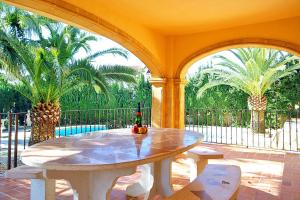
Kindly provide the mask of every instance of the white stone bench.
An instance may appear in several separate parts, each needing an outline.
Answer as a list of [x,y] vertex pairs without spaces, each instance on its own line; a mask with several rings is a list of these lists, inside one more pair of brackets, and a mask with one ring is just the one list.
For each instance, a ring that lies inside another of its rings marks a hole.
[[190,165],[190,181],[193,181],[196,177],[200,175],[200,174],[204,169],[208,163],[208,159],[220,159],[224,158],[224,154],[221,152],[216,151],[211,149],[200,147],[202,146],[196,146],[188,151],[186,154],[188,157],[192,159],[192,163],[188,164]]
[[232,165],[228,165],[208,164],[202,173],[192,182],[182,189],[178,191],[165,200],[233,200],[237,198],[238,193],[241,180],[241,172],[240,167]]
[[43,177],[43,173],[42,169],[28,166],[24,165],[6,171],[5,176],[6,178],[17,179],[29,179],[31,180],[31,184],[30,199],[33,200],[54,200],[55,198],[55,180],[51,179],[46,179]]

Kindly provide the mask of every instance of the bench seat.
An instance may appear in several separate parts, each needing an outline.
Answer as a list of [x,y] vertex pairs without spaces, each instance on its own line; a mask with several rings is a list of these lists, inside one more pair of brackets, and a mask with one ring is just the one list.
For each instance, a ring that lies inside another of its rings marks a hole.
[[239,188],[241,180],[241,172],[240,167],[231,165],[208,164],[205,169],[195,180],[179,191],[178,191],[171,196],[165,199],[168,200],[233,200],[237,198]]
[[216,151],[211,149],[205,148],[204,148],[201,146],[197,146],[187,151],[187,153],[186,154],[188,158],[192,159],[190,165],[189,163],[190,169],[190,181],[193,181],[196,177],[200,175],[201,173],[205,168],[208,163],[208,159],[220,159],[224,158],[224,154],[221,152]]
[[218,151],[206,148],[199,146],[197,146],[189,150],[188,151],[188,155],[189,155],[193,156],[192,155],[196,156],[200,159],[220,159],[224,158],[224,154],[222,152],[218,152]]
[[5,176],[6,178],[17,179],[42,179],[43,177],[43,173],[42,169],[34,167],[31,167],[26,165],[22,165],[15,168],[9,169],[11,170],[6,171]]
[[5,176],[6,178],[17,179],[29,179],[31,180],[31,184],[30,199],[33,200],[54,200],[55,198],[55,180],[51,179],[44,178],[43,175],[43,170],[40,168],[32,167],[24,165],[14,168],[9,170],[5,172]]

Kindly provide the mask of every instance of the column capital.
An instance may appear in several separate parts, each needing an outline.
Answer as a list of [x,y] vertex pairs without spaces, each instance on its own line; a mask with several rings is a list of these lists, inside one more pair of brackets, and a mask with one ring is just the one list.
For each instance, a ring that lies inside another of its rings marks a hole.
[[168,83],[172,83],[178,85],[185,85],[189,82],[185,79],[177,78],[151,78],[149,81],[152,85],[157,86],[162,86]]
[[174,83],[180,85],[185,85],[189,82],[184,78],[184,79],[179,78],[175,78],[177,79],[174,79]]
[[163,86],[167,83],[167,79],[165,78],[152,78],[148,81],[154,86]]

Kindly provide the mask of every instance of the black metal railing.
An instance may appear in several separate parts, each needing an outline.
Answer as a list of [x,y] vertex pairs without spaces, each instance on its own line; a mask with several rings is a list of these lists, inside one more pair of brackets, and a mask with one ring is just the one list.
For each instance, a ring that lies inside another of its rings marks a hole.
[[265,148],[278,149],[290,151],[300,151],[300,143],[299,132],[300,128],[299,115],[299,110],[289,111],[278,110],[266,111],[232,110],[215,110],[197,109],[186,109],[185,118],[185,127],[187,130],[191,130],[203,133],[205,142],[245,146],[250,147]]
[[[116,109],[106,109],[84,110],[70,110],[61,112],[59,120],[54,128],[56,137],[69,136],[89,132],[120,128],[130,128],[134,125],[135,119],[135,108],[118,108]],[[24,112],[14,113],[10,112],[8,113],[0,113],[0,171],[16,167],[20,162],[19,157],[21,151],[27,148],[32,130],[35,123],[29,112]],[[151,128],[151,108],[141,108],[141,112],[143,113],[143,124]],[[46,131],[50,131],[54,116],[50,115],[45,116],[43,112],[36,122],[38,122],[42,119],[44,119],[43,123],[46,124]],[[36,123],[38,131],[45,131],[40,123]]]
[[[185,129],[200,132],[204,135],[204,142],[225,144],[272,149],[278,149],[292,151],[300,151],[300,140],[299,133],[300,127],[299,110],[289,111],[276,110],[268,111],[259,114],[248,110],[218,110],[198,109],[195,108],[191,109],[186,109],[185,116]],[[56,137],[68,136],[88,132],[119,128],[129,128],[133,126],[135,119],[135,108],[119,108],[117,109],[74,110],[63,111],[55,127],[55,133]],[[31,120],[30,113],[25,112],[15,113],[0,113],[0,171],[12,168],[18,166],[20,152],[27,147],[32,130],[34,121]],[[143,123],[151,128],[151,108],[142,108],[143,118]],[[48,124],[45,129],[49,129],[51,120],[53,116],[43,116]],[[40,132],[42,127],[37,127]]]

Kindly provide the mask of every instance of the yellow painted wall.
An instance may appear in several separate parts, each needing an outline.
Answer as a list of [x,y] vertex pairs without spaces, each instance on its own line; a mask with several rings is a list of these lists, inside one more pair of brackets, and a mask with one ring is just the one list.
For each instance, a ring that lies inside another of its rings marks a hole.
[[[174,76],[178,76],[180,73],[183,76],[188,68],[188,66],[200,58],[221,50],[227,49],[231,47],[238,47],[249,44],[277,47],[288,50],[294,53],[300,52],[300,39],[299,35],[300,31],[300,17],[259,24],[244,26],[228,29],[182,36],[173,37],[174,54],[173,59],[174,57],[173,63],[177,70]],[[182,74],[181,71],[182,67],[184,72]],[[192,58],[192,62],[189,62]],[[186,67],[185,64],[189,64]]]

